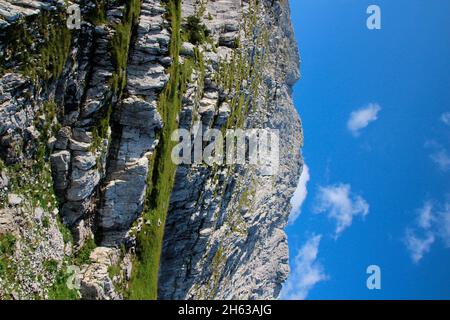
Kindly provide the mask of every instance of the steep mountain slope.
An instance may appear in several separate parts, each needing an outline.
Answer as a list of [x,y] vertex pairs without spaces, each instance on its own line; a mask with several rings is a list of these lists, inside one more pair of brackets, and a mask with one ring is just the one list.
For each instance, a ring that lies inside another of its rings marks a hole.
[[[287,1],[189,0],[74,1],[68,4],[63,1],[12,1],[0,1],[0,172],[0,298],[164,299],[207,298],[267,299],[277,297],[288,272],[287,240],[284,231],[290,209],[289,202],[302,168],[300,149],[302,142],[301,125],[292,103],[291,88],[299,76],[299,61]],[[170,138],[177,128],[189,129],[194,137],[208,128],[226,129],[278,129],[279,135],[279,170],[269,175],[264,166],[247,163],[240,165],[195,163],[174,165],[171,149],[178,143]],[[66,7],[76,4],[81,11],[81,28],[69,29],[66,22],[74,12]]]

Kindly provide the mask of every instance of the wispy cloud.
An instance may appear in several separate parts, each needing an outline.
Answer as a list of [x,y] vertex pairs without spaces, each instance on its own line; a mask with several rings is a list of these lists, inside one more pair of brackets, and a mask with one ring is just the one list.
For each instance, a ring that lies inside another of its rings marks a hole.
[[[448,151],[448,147],[447,143],[441,143],[433,139],[425,142],[425,148],[432,149],[429,155],[430,159],[434,162],[441,171],[446,172],[450,170],[450,155]],[[447,125],[450,125],[450,112],[445,112],[440,117],[441,121]]]
[[328,217],[336,221],[336,238],[347,228],[351,225],[354,217],[358,216],[365,217],[369,212],[369,204],[362,197],[351,192],[351,186],[348,184],[339,184],[335,185],[331,185],[323,187],[319,187],[318,193],[316,201],[315,211],[319,213],[328,213]]
[[431,202],[427,201],[422,208],[418,210],[418,224],[421,228],[426,230],[430,228],[434,218],[432,210],[433,210],[433,206]]
[[438,234],[444,243],[444,245],[448,248],[450,248],[450,202],[447,202],[444,206],[442,210],[440,212],[438,218]]
[[292,207],[289,218],[289,224],[293,224],[299,216],[301,212],[301,207],[306,198],[307,194],[307,184],[310,179],[309,169],[307,165],[304,164],[302,173],[299,179],[297,187],[290,201]]
[[436,239],[440,239],[448,249],[450,246],[450,202],[446,202],[444,205],[438,204],[434,204],[430,201],[427,201],[417,212],[417,217],[416,222],[413,228],[410,227],[406,229],[404,240],[406,246],[414,263],[418,263],[431,248]]
[[442,114],[440,120],[441,118],[441,121],[447,125],[450,125],[450,112],[446,112]]
[[287,281],[284,285],[280,295],[280,299],[289,300],[301,300],[305,299],[312,288],[318,283],[328,279],[328,276],[325,274],[323,266],[317,261],[318,251],[321,239],[321,235],[313,235],[299,250],[295,258],[292,270]]
[[360,130],[368,126],[372,122],[378,119],[378,114],[381,108],[377,103],[372,103],[362,108],[355,111],[351,112],[349,119],[347,123],[347,127],[351,132],[354,136],[358,136],[360,134]]
[[407,248],[410,252],[411,258],[416,264],[423,258],[424,254],[428,252],[431,246],[434,242],[435,238],[433,234],[429,232],[423,237],[418,237],[414,231],[410,229],[406,229],[405,242]]
[[450,168],[450,156],[447,151],[446,149],[442,148],[435,152],[430,155],[431,160],[437,164],[441,171],[448,171]]

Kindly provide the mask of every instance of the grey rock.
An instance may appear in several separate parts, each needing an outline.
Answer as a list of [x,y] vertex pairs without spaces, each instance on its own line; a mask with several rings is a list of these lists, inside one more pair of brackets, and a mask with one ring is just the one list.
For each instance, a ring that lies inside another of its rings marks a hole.
[[82,294],[83,298],[97,300],[112,300],[120,298],[114,290],[114,286],[108,274],[108,267],[118,263],[119,257],[118,250],[112,248],[98,247],[91,252],[90,256],[91,264],[83,265],[79,276],[81,286],[80,290]]
[[8,196],[8,204],[12,206],[20,205],[23,201],[23,197],[20,195],[13,193],[9,193]]
[[180,54],[186,56],[194,56],[194,52],[195,46],[191,43],[187,42],[183,42],[180,49]]
[[230,32],[220,35],[219,40],[219,45],[224,46],[231,48],[235,48],[236,46],[236,41],[238,38],[237,34],[233,32]]
[[69,146],[70,150],[75,151],[88,151],[90,148],[90,144],[72,139],[70,139],[69,142]]
[[54,148],[63,150],[67,148],[68,142],[71,136],[70,127],[62,127],[58,132],[56,139],[57,139],[54,145]]
[[63,190],[67,187],[68,183],[67,176],[69,170],[70,156],[70,152],[66,151],[60,151],[52,154],[50,159],[53,172],[55,187],[58,190]]
[[0,209],[0,235],[9,234],[13,233],[17,226],[15,225],[14,216],[12,211],[7,209]]
[[[139,23],[136,44],[131,52],[130,62],[127,69],[127,89],[130,95],[122,101],[119,111],[117,121],[121,126],[120,139],[113,141],[116,151],[110,159],[109,171],[103,186],[103,201],[99,209],[99,226],[103,229],[102,245],[116,245],[122,241],[133,223],[142,211],[147,184],[147,179],[149,163],[148,159],[152,154],[158,142],[156,138],[156,130],[160,129],[163,125],[161,117],[157,110],[157,97],[169,79],[169,75],[166,72],[166,67],[157,62],[167,55],[167,50],[163,47],[168,45],[168,32],[165,27],[163,18],[164,10],[153,10],[160,7],[159,1],[145,0]],[[142,55],[152,55],[153,59],[144,59]]]
[[74,165],[73,164],[72,170],[72,174],[70,184],[66,192],[66,196],[69,201],[80,201],[89,197],[92,193],[95,187],[100,181],[100,173],[96,170],[89,170],[87,171],[81,170]]
[[77,152],[73,160],[73,166],[74,166],[78,169],[83,170],[81,171],[86,171],[93,168],[96,164],[97,162],[97,158],[89,152],[85,153],[86,152]]
[[3,189],[7,187],[9,183],[9,178],[7,176],[5,171],[1,171],[0,174],[0,189]]
[[34,209],[34,218],[36,222],[41,223],[44,215],[44,210],[42,208],[38,207]]
[[[303,142],[301,126],[292,102],[291,87],[299,75],[299,59],[289,17],[288,2],[276,2],[265,7],[261,4],[256,30],[268,29],[270,42],[266,65],[261,67],[264,81],[259,91],[272,95],[277,89],[277,101],[265,101],[264,96],[252,96],[252,105],[244,124],[245,128],[276,128],[280,130],[280,168],[274,185],[272,178],[263,175],[259,169],[246,165],[232,172],[218,173],[205,166],[179,166],[177,172],[165,229],[165,236],[160,268],[158,293],[160,299],[272,299],[277,297],[289,271],[287,241],[284,231],[290,209],[289,200],[295,189],[302,167],[300,148]],[[254,39],[246,39],[237,29],[241,16],[248,9],[246,2],[218,0],[207,4],[206,9],[213,19],[206,22],[218,44],[217,52],[203,55],[213,69],[230,58],[238,42],[251,53]],[[234,93],[226,91],[219,92],[219,98],[209,94],[222,88],[216,88],[206,73],[205,78],[205,91],[201,99],[197,100],[195,87],[192,93],[188,91],[183,101],[186,106],[181,115],[180,123],[189,128],[193,122],[195,107],[204,124],[210,124],[213,118],[215,127],[226,122],[232,110],[227,102]],[[195,1],[184,1],[185,17],[195,12]],[[242,87],[245,93],[252,79],[244,79]],[[270,84],[278,82],[278,88]],[[280,65],[277,61],[283,61],[284,65]],[[246,194],[247,199],[240,199]],[[279,18],[273,20],[274,14]],[[258,47],[254,50],[262,52]]]
[[88,144],[92,142],[92,134],[84,129],[82,128],[73,128],[72,133],[72,137],[76,140]]

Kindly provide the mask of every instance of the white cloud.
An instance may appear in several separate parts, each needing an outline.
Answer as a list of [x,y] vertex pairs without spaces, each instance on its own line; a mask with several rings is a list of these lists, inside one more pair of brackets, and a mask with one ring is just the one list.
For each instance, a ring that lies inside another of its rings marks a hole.
[[450,202],[447,202],[443,208],[442,211],[439,212],[438,217],[438,234],[439,236],[442,240],[447,248],[450,248]]
[[450,157],[446,150],[442,148],[436,152],[431,154],[430,157],[439,167],[442,171],[446,171],[450,169]]
[[446,112],[442,114],[441,117],[441,121],[447,125],[450,125],[450,112]]
[[406,230],[405,242],[407,247],[410,252],[412,260],[417,263],[423,258],[424,254],[428,252],[431,246],[434,242],[435,238],[433,234],[428,232],[424,238],[419,237],[410,229]]
[[418,210],[417,222],[415,228],[406,228],[405,237],[404,241],[406,246],[410,253],[413,262],[418,263],[431,248],[436,239],[441,239],[441,240],[447,248],[450,248],[450,202],[447,202],[443,205],[435,205],[431,202],[427,201],[422,208]]
[[301,213],[301,207],[307,195],[307,184],[310,179],[309,169],[307,165],[304,164],[302,173],[299,179],[297,187],[290,201],[292,207],[289,218],[289,224],[293,224]]
[[280,295],[280,299],[289,300],[302,300],[306,298],[310,290],[318,283],[328,279],[328,276],[325,274],[323,266],[317,261],[318,250],[321,239],[321,235],[314,235],[300,248],[295,258],[292,270],[287,281],[284,285]]
[[365,217],[369,211],[369,205],[361,196],[352,194],[350,184],[340,184],[336,185],[332,185],[324,187],[319,187],[315,212],[321,213],[328,212],[328,217],[336,221],[336,237],[340,235],[345,229],[351,225],[354,217],[359,216]]
[[432,213],[433,206],[431,202],[427,201],[422,208],[418,210],[418,224],[421,228],[425,229],[429,229],[431,226],[431,224],[434,219],[433,212]]
[[429,140],[425,142],[424,147],[427,148],[431,149],[432,151],[429,156],[432,161],[436,164],[437,164],[440,170],[445,171],[449,170],[450,168],[450,156],[447,150],[442,144],[435,140]]
[[359,131],[364,128],[368,126],[370,122],[372,122],[378,119],[378,112],[382,109],[379,105],[375,103],[371,103],[365,107],[352,112],[351,111],[350,117],[347,123],[347,128],[351,131],[354,136],[358,136],[360,132]]

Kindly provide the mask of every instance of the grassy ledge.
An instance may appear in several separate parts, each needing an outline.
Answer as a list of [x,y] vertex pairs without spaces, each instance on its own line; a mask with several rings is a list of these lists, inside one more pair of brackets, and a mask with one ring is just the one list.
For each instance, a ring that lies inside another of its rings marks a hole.
[[137,236],[138,247],[137,254],[133,262],[132,274],[127,295],[129,299],[142,300],[157,299],[158,271],[163,239],[165,222],[169,204],[170,196],[173,186],[176,166],[171,160],[171,150],[175,143],[170,138],[172,131],[178,128],[177,117],[181,108],[181,101],[186,82],[189,80],[192,69],[192,63],[180,64],[179,60],[181,11],[181,0],[170,0],[166,2],[168,12],[167,17],[171,24],[172,34],[170,48],[170,54],[174,62],[169,70],[170,76],[169,82],[159,97],[158,108],[165,125],[159,135],[160,141],[151,160],[152,165],[149,172],[147,192],[143,215],[144,221],[149,221],[150,225],[145,223]]
[[[0,40],[4,43],[3,54],[0,58],[0,76],[8,72],[19,72],[24,75],[29,77],[35,81],[39,79],[44,81],[55,80],[62,74],[63,68],[68,56],[72,38],[71,32],[66,26],[66,13],[62,10],[58,12],[49,12],[45,11],[40,15],[29,17],[25,19],[16,25],[8,27],[5,38]],[[35,39],[43,39],[39,42]]]

